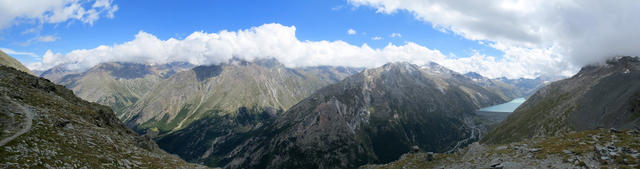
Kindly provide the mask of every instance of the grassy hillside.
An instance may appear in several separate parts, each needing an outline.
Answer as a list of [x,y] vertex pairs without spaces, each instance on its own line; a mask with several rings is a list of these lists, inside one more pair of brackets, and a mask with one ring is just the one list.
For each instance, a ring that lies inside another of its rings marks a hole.
[[2,65],[15,68],[16,69],[21,71],[26,72],[33,75],[33,73],[27,68],[19,62],[19,61],[0,50],[0,65]]

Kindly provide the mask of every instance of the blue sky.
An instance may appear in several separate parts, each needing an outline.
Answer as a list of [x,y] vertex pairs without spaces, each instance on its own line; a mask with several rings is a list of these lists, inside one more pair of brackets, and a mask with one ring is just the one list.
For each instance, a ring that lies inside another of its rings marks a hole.
[[[102,18],[96,21],[91,25],[74,20],[53,24],[29,23],[20,24],[1,31],[0,48],[6,48],[21,52],[31,52],[41,57],[48,49],[57,52],[66,53],[76,49],[90,49],[102,45],[118,44],[132,40],[140,30],[154,35],[161,39],[175,38],[181,39],[195,31],[201,31],[214,33],[223,30],[233,31],[262,25],[266,23],[277,23],[287,26],[296,26],[296,37],[302,41],[308,40],[313,41],[326,40],[330,41],[341,40],[357,46],[365,43],[374,48],[381,48],[391,43],[400,45],[410,41],[432,49],[436,49],[447,55],[453,54],[459,57],[468,57],[477,51],[488,55],[501,56],[503,52],[449,32],[438,31],[428,22],[415,19],[412,13],[405,11],[400,11],[389,14],[377,13],[375,8],[364,6],[356,7],[343,0],[322,0],[300,1],[295,0],[255,1],[246,0],[228,1],[217,0],[213,1],[201,0],[197,1],[141,0],[135,0],[125,1],[117,0],[112,2],[119,7],[113,18]],[[35,57],[24,55],[13,55],[23,63],[38,62]],[[31,40],[39,36],[54,36],[57,40],[50,42],[38,42]],[[358,33],[354,35],[346,34],[348,29],[353,29]],[[403,36],[394,38],[389,36],[393,33],[398,33]],[[39,29],[32,33],[22,33],[33,28]],[[372,40],[373,37],[381,37],[381,40]]]
[[[460,73],[477,72],[487,77],[532,78],[539,76],[569,76],[574,74],[584,65],[598,63],[614,56],[626,55],[639,56],[640,39],[639,0],[604,1],[598,0],[567,1],[563,0],[534,1],[512,0],[460,1],[442,0],[309,0],[305,1],[219,0],[204,1],[136,0],[0,0],[0,47],[32,69],[46,69],[61,63],[77,69],[86,69],[101,62],[120,61],[161,64],[170,61],[185,61],[195,64],[215,64],[225,62],[232,57],[251,59],[268,57],[277,59],[289,67],[322,65],[375,67],[385,63],[402,61],[418,64],[435,62]],[[357,34],[350,35],[346,32],[352,28]],[[394,33],[401,34],[401,37],[390,37]]]

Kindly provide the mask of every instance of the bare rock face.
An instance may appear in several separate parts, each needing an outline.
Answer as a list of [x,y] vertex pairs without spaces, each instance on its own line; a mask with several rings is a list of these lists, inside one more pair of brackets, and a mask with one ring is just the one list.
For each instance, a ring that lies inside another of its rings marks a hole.
[[0,66],[0,128],[1,132],[0,149],[0,168],[138,168],[142,167],[159,168],[204,168],[201,166],[187,163],[175,156],[170,155],[158,149],[156,144],[150,139],[139,136],[123,124],[108,107],[86,101],[75,96],[73,92],[60,85],[56,85],[46,79],[36,77],[9,67]]
[[555,82],[541,89],[524,103],[483,139],[483,143],[506,143],[534,137],[551,136],[573,131],[589,130],[599,128],[611,128],[626,129],[635,128],[640,125],[640,74],[640,60],[636,57],[619,57],[610,60],[603,64],[586,66],[577,74],[570,78]]
[[269,122],[238,139],[225,138],[236,141],[237,146],[216,160],[218,166],[224,166],[228,168],[354,168],[364,164],[386,162],[391,161],[410,151],[412,146],[417,146],[424,151],[443,152],[457,148],[458,142],[471,138],[473,126],[463,120],[480,107],[505,102],[500,96],[476,84],[464,76],[437,65],[429,65],[422,67],[406,63],[392,63],[373,69],[368,69],[347,78],[341,82],[324,87],[283,113],[276,119]]

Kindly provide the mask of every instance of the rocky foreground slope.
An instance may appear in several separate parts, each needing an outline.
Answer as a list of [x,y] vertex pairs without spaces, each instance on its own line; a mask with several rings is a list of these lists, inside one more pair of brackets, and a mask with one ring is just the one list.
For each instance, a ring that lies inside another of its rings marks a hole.
[[640,168],[640,132],[636,130],[625,130],[619,131],[615,129],[609,130],[603,129],[601,130],[590,130],[579,132],[574,132],[553,137],[531,139],[507,144],[491,145],[473,144],[452,154],[445,154],[418,152],[405,154],[398,160],[388,164],[380,165],[367,165],[359,168],[366,169],[398,169],[431,168],[445,169],[474,168],[511,169],[535,168]]
[[599,128],[609,128],[630,129],[640,127],[640,59],[636,57],[619,57],[610,60],[603,64],[586,66],[578,73],[570,78],[555,82],[541,89],[513,112],[509,117],[502,122],[483,139],[482,143],[506,143],[534,137],[552,136],[573,131],[591,130]]
[[190,164],[173,155],[168,154],[161,150],[157,146],[150,138],[139,136],[118,120],[109,108],[98,104],[85,101],[77,97],[69,90],[60,85],[56,85],[45,79],[36,77],[9,67],[0,66],[0,139],[0,168],[48,168],[53,167],[78,168],[201,168],[201,166]]

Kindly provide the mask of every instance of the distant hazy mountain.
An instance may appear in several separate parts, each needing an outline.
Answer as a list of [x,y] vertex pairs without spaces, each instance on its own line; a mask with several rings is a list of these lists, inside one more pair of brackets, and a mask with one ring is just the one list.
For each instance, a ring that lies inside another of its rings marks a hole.
[[33,74],[31,71],[14,58],[8,55],[2,51],[0,49],[0,65],[9,66],[7,67],[12,67],[18,70],[29,73],[29,74]]
[[161,82],[150,90],[149,94],[142,98],[120,116],[123,120],[127,121],[128,125],[135,128],[139,131],[150,129],[163,133],[188,126],[192,122],[199,119],[214,116],[234,115],[240,108],[246,108],[260,112],[268,108],[283,111],[289,108],[321,87],[328,85],[356,72],[356,69],[340,67],[287,68],[274,59],[264,59],[251,62],[236,60],[226,64],[217,65],[199,66],[187,71],[180,72]]
[[319,90],[277,117],[271,116],[269,111],[262,112],[252,118],[244,118],[224,123],[241,123],[262,118],[260,125],[250,125],[247,133],[236,133],[229,136],[227,131],[208,130],[209,133],[217,133],[223,137],[199,137],[189,134],[217,123],[209,121],[200,121],[185,129],[174,133],[158,141],[162,144],[173,145],[177,150],[177,145],[197,146],[215,143],[220,146],[205,147],[183,154],[189,160],[203,162],[212,166],[225,166],[231,168],[354,168],[360,165],[372,162],[386,162],[397,159],[401,154],[408,152],[411,146],[416,145],[425,150],[443,152],[452,149],[460,142],[474,137],[475,129],[464,119],[480,107],[505,102],[500,96],[487,90],[461,75],[435,64],[421,67],[406,63],[392,63],[373,69],[368,69]]
[[0,133],[0,168],[145,168],[196,168],[201,167],[184,161],[159,149],[155,143],[149,138],[139,136],[119,121],[108,107],[85,101],[74,96],[72,92],[62,86],[56,85],[43,78],[39,78],[6,66],[0,66],[0,130],[4,131]]
[[564,78],[559,76],[555,77],[549,76],[540,76],[534,79],[523,78],[513,79],[509,79],[504,77],[493,79],[491,80],[494,82],[502,82],[510,85],[515,87],[519,93],[519,97],[528,97],[532,95],[539,89],[554,81]]
[[[63,66],[57,66],[43,73],[43,77],[57,79],[56,83],[63,85],[74,91],[75,94],[86,100],[109,106],[119,115],[122,114],[123,110],[132,105],[150,91],[160,81],[180,71],[187,70],[194,66],[187,63],[175,63],[159,65],[153,65],[133,63],[111,62],[109,63],[101,63],[81,73],[73,73],[65,70]],[[59,78],[52,75],[63,75]]]
[[78,70],[68,69],[66,64],[61,64],[53,67],[49,69],[42,71],[38,71],[38,76],[43,77],[55,83],[59,83],[62,79],[64,77],[68,75],[70,75],[79,74],[83,72],[82,70]]
[[570,78],[552,83],[541,89],[524,103],[504,121],[482,140],[488,143],[505,143],[533,137],[555,135],[571,131],[613,127],[618,128],[636,128],[640,126],[640,71],[640,60],[636,57],[623,57],[610,60],[604,65],[592,65],[582,68],[579,73]]
[[496,79],[490,79],[479,74],[475,72],[469,72],[465,74],[464,75],[480,85],[495,93],[499,94],[503,99],[508,100],[509,100],[522,97],[526,97],[525,93],[529,91],[529,89],[525,89],[519,88],[511,84],[504,82],[504,81],[509,79],[500,80]]

